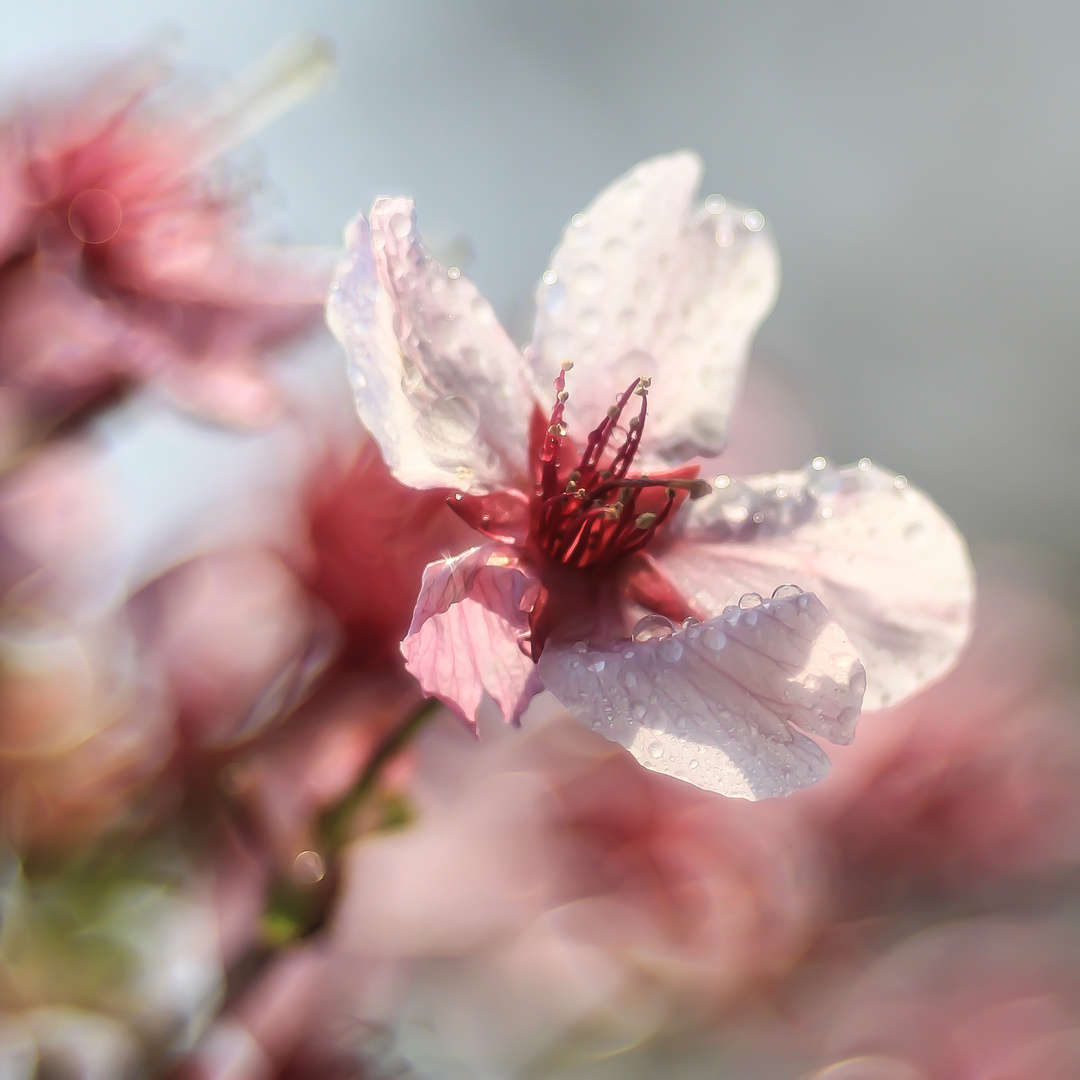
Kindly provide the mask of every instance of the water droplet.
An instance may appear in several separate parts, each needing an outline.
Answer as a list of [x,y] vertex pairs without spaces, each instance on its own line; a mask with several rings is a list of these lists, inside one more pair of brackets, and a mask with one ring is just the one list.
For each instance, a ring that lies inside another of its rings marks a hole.
[[727,639],[726,634],[717,627],[713,626],[708,626],[703,633],[702,642],[704,646],[713,651],[719,651],[726,645]]
[[555,284],[558,280],[558,274],[552,269],[547,269],[542,275],[542,280],[544,284],[550,286]]
[[665,661],[671,663],[677,662],[683,656],[683,648],[680,642],[673,637],[668,637],[661,640],[657,648],[658,655]]
[[689,763],[689,768],[692,770],[697,770],[699,767],[699,763],[697,759],[692,759]]
[[654,760],[658,760],[662,758],[663,754],[663,746],[659,741],[653,740],[648,747],[648,755]]
[[705,208],[709,213],[716,214],[722,214],[726,207],[726,200],[721,194],[711,194],[705,200]]
[[832,518],[833,514],[833,509],[828,506],[823,506],[820,511],[820,515],[823,519],[827,520]]
[[578,326],[580,330],[584,335],[592,337],[598,336],[603,328],[603,317],[599,310],[590,308],[582,312],[578,319]]
[[603,657],[598,654],[594,654],[587,659],[586,664],[586,668],[590,671],[597,673],[601,672],[605,669],[606,663]]
[[765,518],[765,514],[761,511],[757,511],[753,514],[752,519],[756,524],[760,524],[764,522]]
[[635,642],[643,642],[667,638],[674,633],[674,625],[670,620],[661,615],[651,614],[645,616],[637,622],[633,630],[632,635]]
[[860,471],[867,472],[872,468],[872,463],[870,459],[866,457],[863,457],[858,460],[857,466]]
[[700,626],[701,622],[702,621],[692,616],[690,616],[683,620],[682,625],[682,629],[689,629],[695,627]]
[[903,490],[907,488],[909,484],[908,479],[902,475],[895,476],[893,481],[894,487],[898,490]]
[[816,471],[823,471],[827,466],[827,461],[825,457],[819,455],[814,457],[811,462],[811,467]]
[[313,885],[322,880],[325,875],[325,867],[323,859],[318,852],[311,850],[306,850],[299,853],[294,860],[293,869],[293,876],[300,884]]
[[412,227],[411,215],[399,213],[392,216],[390,223],[391,230],[396,237],[401,238],[408,236]]
[[633,706],[631,710],[631,716],[636,720],[642,720],[645,716],[647,711],[645,706],[639,702]]
[[589,263],[580,267],[576,273],[573,280],[582,293],[589,295],[594,295],[601,291],[604,285],[605,277],[603,269],[595,263]]
[[586,216],[582,213],[575,213],[571,219],[571,223],[574,228],[581,228],[585,226],[586,222]]
[[330,283],[330,291],[335,292],[340,291],[341,285],[339,281],[335,280]]
[[715,232],[715,240],[718,246],[725,248],[731,246],[734,241],[734,233],[728,226],[722,226]]
[[479,418],[476,409],[467,400],[451,395],[437,399],[423,411],[417,421],[417,428],[423,436],[429,439],[458,446],[463,446],[473,441],[479,428]]
[[761,595],[756,592],[749,592],[741,595],[738,605],[741,610],[750,610],[761,605],[763,601]]
[[588,651],[588,645],[583,641],[579,641],[574,644],[573,649],[576,653],[583,654]]
[[460,278],[461,274],[460,268],[456,266],[450,266],[447,270],[447,277],[453,280]]
[[637,684],[637,677],[631,672],[626,672],[623,677],[624,684],[629,691],[635,688]]
[[744,214],[743,221],[746,228],[753,232],[759,231],[764,227],[765,221],[763,214],[759,211],[755,210],[749,210]]
[[776,588],[772,594],[772,599],[782,599],[801,595],[803,591],[799,586],[792,584],[784,584]]
[[731,483],[731,478],[725,474],[719,474],[714,481],[714,487],[720,491],[729,487]]

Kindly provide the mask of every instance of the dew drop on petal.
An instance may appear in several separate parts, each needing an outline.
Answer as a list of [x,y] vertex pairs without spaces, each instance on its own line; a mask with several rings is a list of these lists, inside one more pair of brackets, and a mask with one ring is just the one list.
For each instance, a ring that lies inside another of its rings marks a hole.
[[463,398],[452,395],[448,395],[435,400],[423,411],[418,419],[417,424],[424,436],[437,441],[454,445],[466,445],[474,439],[479,428],[479,416],[474,406]]
[[723,631],[714,626],[709,626],[704,632],[702,639],[703,645],[710,650],[718,652],[726,645],[727,638]]
[[594,263],[587,263],[578,270],[575,276],[574,281],[583,294],[594,295],[600,292],[604,285],[604,273],[601,267]]
[[819,455],[814,457],[811,462],[811,467],[816,471],[823,471],[827,466],[827,461],[825,457]]
[[691,770],[695,770],[699,768],[699,763],[697,759],[692,759],[689,763],[689,767]]
[[692,616],[690,616],[682,621],[682,627],[684,630],[699,626],[702,621]]
[[719,474],[714,481],[714,485],[716,489],[721,490],[728,488],[731,484],[731,480],[729,476],[725,474]]
[[792,584],[785,584],[776,588],[772,594],[772,599],[781,599],[800,595],[803,591],[799,586]]
[[635,624],[632,635],[635,642],[643,642],[666,638],[674,634],[674,624],[664,616],[653,614],[645,616]]
[[574,644],[573,649],[576,653],[583,654],[588,650],[587,644],[583,641],[579,641]]
[[734,234],[732,230],[726,226],[722,226],[715,232],[715,240],[718,246],[723,248],[730,247],[734,241]]
[[295,880],[301,884],[312,885],[322,880],[325,875],[325,864],[320,854],[313,850],[306,850],[299,853],[294,860],[293,873]]
[[603,671],[606,665],[604,658],[598,654],[594,654],[587,659],[586,664],[586,668],[590,671],[596,673]]
[[673,637],[669,637],[661,640],[657,648],[657,652],[661,659],[667,662],[672,663],[676,662],[683,656],[683,647],[680,642]]
[[762,604],[762,597],[757,592],[749,592],[741,595],[738,606],[741,610],[749,610],[757,607]]
[[555,284],[558,280],[558,274],[553,269],[547,269],[542,275],[542,280],[544,284],[550,286]]
[[648,749],[649,756],[654,760],[659,760],[663,755],[663,745],[658,741],[654,740],[649,744]]
[[647,711],[645,705],[638,703],[633,706],[631,710],[631,716],[636,720],[642,720],[645,716]]
[[586,223],[586,216],[582,213],[575,213],[571,219],[571,223],[574,228],[582,228]]
[[716,214],[722,214],[726,207],[726,200],[721,194],[711,194],[705,200],[705,208],[709,213]]
[[753,232],[759,231],[764,227],[765,221],[764,217],[759,210],[748,210],[743,217],[743,222],[746,228]]
[[823,519],[827,520],[833,517],[833,509],[828,506],[823,506],[820,511],[820,515]]
[[858,460],[857,466],[860,471],[866,472],[870,470],[872,466],[871,460],[867,457],[863,457]]
[[893,481],[894,487],[898,490],[903,490],[907,488],[909,483],[906,477],[902,475],[895,476]]
[[462,275],[459,267],[455,266],[450,266],[447,270],[447,274],[448,278],[456,280]]

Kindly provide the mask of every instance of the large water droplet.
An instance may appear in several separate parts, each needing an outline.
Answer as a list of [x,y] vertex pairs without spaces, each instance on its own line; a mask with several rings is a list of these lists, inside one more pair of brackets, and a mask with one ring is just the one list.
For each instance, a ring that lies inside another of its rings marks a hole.
[[658,760],[662,758],[663,754],[663,746],[659,741],[653,740],[648,747],[648,755],[654,760]]
[[720,651],[726,644],[727,638],[723,631],[714,626],[706,627],[702,639],[703,645],[713,651]]
[[672,663],[676,662],[683,656],[683,647],[680,642],[673,637],[669,637],[661,640],[657,648],[657,652],[661,659],[667,662]]
[[761,595],[755,592],[749,592],[741,595],[738,605],[741,610],[750,610],[761,605],[763,601]]
[[664,639],[671,636],[674,632],[674,625],[670,620],[661,615],[651,614],[645,616],[637,622],[633,630],[633,639],[637,642],[644,642],[653,640]]
[[479,416],[474,406],[463,398],[449,395],[437,399],[422,412],[417,422],[418,429],[423,436],[432,440],[458,446],[463,446],[471,442],[476,436],[479,426]]
[[604,273],[601,267],[594,263],[587,263],[579,268],[574,276],[573,281],[584,295],[595,295],[600,292],[604,285]]
[[772,594],[772,599],[782,599],[801,595],[803,591],[799,586],[792,584],[784,584],[776,588]]
[[598,673],[604,670],[606,665],[605,659],[598,654],[593,654],[586,660],[586,667],[590,672]]

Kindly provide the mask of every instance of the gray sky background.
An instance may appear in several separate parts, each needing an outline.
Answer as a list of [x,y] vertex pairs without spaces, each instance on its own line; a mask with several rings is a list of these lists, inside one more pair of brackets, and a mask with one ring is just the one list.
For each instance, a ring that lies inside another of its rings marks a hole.
[[977,543],[1022,543],[1074,589],[1080,554],[1079,424],[1080,388],[1080,6],[1039,3],[751,3],[609,0],[445,0],[184,0],[38,0],[32,5],[1,0],[0,81],[10,86],[69,57],[103,55],[171,28],[181,33],[180,58],[200,70],[235,71],[288,36],[313,30],[334,42],[339,70],[329,86],[258,139],[262,167],[283,197],[272,210],[293,239],[336,244],[344,221],[382,192],[414,195],[425,232],[467,236],[476,252],[467,269],[514,327],[526,327],[534,284],[566,220],[611,179],[644,156],[685,145],[700,150],[707,164],[706,187],[758,207],[769,217],[780,244],[785,276],[778,307],[758,338],[757,356],[783,374],[809,406],[828,454],[848,460],[867,454],[927,487]]

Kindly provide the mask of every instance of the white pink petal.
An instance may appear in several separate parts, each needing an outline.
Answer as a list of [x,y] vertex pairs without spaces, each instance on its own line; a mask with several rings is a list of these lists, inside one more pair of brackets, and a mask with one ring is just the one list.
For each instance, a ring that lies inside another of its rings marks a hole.
[[520,563],[511,549],[492,543],[427,566],[410,629],[401,646],[408,670],[417,678],[425,692],[442,699],[473,724],[485,690],[509,720],[516,720],[540,687],[534,663],[522,646],[529,631],[528,614],[541,587],[530,569]]
[[964,540],[953,524],[928,497],[902,478],[863,460],[857,465],[832,470],[817,458],[805,471],[760,476],[741,481],[714,478],[714,494],[686,506],[682,535],[667,550],[652,552],[666,574],[704,611],[715,614],[750,589],[768,595],[776,586],[791,582],[816,593],[852,641],[867,669],[868,684],[865,707],[871,709],[897,702],[948,671],[968,637],[974,591],[974,575]]
[[412,200],[380,198],[374,205],[369,223],[359,216],[346,229],[346,247],[327,305],[327,322],[349,355],[350,373],[360,418],[377,441],[392,471],[401,482],[417,488],[446,487],[479,494],[513,486],[524,477],[532,402],[521,355],[476,287],[464,277],[449,271],[429,256],[418,239]]
[[[584,724],[628,748],[647,767],[726,795],[753,798],[782,795],[821,779],[830,767],[826,755],[803,730],[841,744],[852,740],[866,679],[853,646],[816,597],[790,590],[773,599],[748,598],[722,616],[668,633],[657,615],[643,621],[632,641],[588,648],[548,646],[538,664],[544,685]],[[647,637],[654,625],[660,636]]]
[[761,214],[713,196],[697,214],[692,207],[703,169],[698,156],[680,151],[643,162],[604,190],[583,213],[574,216],[537,292],[537,322],[530,360],[538,394],[549,388],[563,358],[575,362],[566,414],[571,430],[589,430],[620,391],[637,376],[653,377],[649,421],[643,441],[643,452],[673,462],[720,452],[726,440],[727,415],[738,392],[752,336],[776,300],[780,261]]

